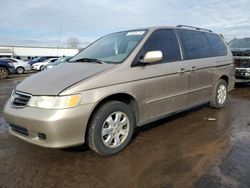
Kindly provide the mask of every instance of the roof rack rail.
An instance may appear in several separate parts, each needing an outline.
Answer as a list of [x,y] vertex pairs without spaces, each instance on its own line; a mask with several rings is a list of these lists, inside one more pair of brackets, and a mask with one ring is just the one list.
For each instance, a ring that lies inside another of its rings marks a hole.
[[178,25],[175,27],[181,27],[192,28],[198,30],[202,30],[210,32],[213,32],[211,30],[197,27],[185,25]]

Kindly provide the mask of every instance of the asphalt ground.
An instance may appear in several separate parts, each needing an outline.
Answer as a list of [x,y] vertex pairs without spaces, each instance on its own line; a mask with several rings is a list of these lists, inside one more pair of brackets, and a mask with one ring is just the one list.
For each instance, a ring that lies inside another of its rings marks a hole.
[[233,187],[250,188],[250,85],[245,84],[239,85],[231,92],[228,102],[225,108],[218,110],[210,108],[205,105],[192,109],[188,111],[150,124],[138,129],[130,145],[123,151],[116,155],[108,157],[102,157],[91,150],[85,145],[62,150],[44,148],[27,143],[13,136],[8,133],[8,126],[2,115],[2,109],[13,88],[26,77],[30,75],[28,74],[11,76],[9,79],[0,81],[0,187],[97,187],[175,187],[186,188],[190,187],[201,188]]

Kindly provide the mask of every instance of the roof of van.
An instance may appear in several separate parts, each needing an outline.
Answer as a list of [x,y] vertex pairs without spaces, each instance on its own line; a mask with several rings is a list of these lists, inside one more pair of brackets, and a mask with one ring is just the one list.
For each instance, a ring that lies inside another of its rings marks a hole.
[[127,30],[123,30],[111,33],[109,34],[112,34],[122,32],[130,32],[135,31],[146,30],[153,31],[159,29],[183,29],[193,31],[205,32],[209,33],[213,33],[215,34],[214,32],[208,29],[201,28],[197,27],[182,25],[179,25],[175,26],[154,26],[146,27],[131,29]]
[[163,29],[185,29],[195,31],[199,31],[213,33],[211,30],[203,28],[196,27],[192,26],[182,25],[179,25],[175,26],[153,26],[141,28],[133,29],[130,30],[139,30],[146,29],[150,30]]

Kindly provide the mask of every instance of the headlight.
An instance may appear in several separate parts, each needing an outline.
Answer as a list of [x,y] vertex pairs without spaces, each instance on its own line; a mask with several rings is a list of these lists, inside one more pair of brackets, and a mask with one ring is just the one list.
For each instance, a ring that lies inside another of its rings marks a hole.
[[73,95],[69,96],[32,96],[27,105],[27,106],[34,107],[49,109],[59,109],[72,108],[78,106],[81,100],[82,96],[80,95]]

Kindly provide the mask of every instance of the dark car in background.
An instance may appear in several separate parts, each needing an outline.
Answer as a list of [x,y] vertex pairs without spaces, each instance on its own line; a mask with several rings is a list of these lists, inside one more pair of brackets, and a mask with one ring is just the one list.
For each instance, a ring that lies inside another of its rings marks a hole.
[[8,60],[2,60],[1,58],[0,63],[0,79],[4,79],[8,77],[10,75],[8,74],[15,73],[15,68],[12,62]]
[[43,57],[39,57],[32,60],[28,62],[31,66],[36,63],[42,62],[48,59],[53,58],[58,58],[58,56],[41,56]]
[[236,72],[235,71],[236,82],[250,82],[250,38],[244,38],[240,39],[235,39],[229,42],[229,46],[231,49],[235,60],[235,64]]

